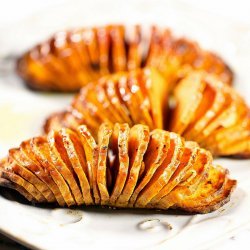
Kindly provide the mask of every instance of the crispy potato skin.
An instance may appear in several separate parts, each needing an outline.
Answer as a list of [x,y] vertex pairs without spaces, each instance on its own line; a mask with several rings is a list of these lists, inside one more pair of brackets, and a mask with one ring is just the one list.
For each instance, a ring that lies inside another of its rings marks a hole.
[[8,156],[0,161],[0,186],[15,189],[28,200],[37,203],[57,203],[61,206],[86,205],[99,205],[126,208],[168,209],[174,208],[196,213],[207,213],[217,209],[229,201],[232,192],[236,185],[236,181],[231,179],[227,170],[219,166],[213,166],[211,154],[194,142],[186,141],[177,134],[159,129],[151,130],[145,125],[138,124],[131,127],[127,124],[117,124],[113,126],[107,123],[103,123],[98,130],[98,136],[96,140],[85,125],[79,126],[75,131],[63,128],[57,131],[51,131],[48,136],[33,138],[22,143],[19,148],[11,149]]
[[229,67],[218,55],[201,49],[198,44],[185,38],[177,38],[167,29],[154,26],[145,30],[141,26],[126,27],[122,25],[108,25],[103,27],[97,27],[77,29],[68,31],[59,32],[55,34],[46,41],[39,44],[32,48],[19,58],[16,68],[18,73],[25,82],[28,87],[34,90],[46,91],[73,92],[78,90],[88,83],[96,80],[102,76],[113,73],[149,66],[155,67],[167,78],[169,83],[174,86],[179,79],[194,69],[203,70],[215,74],[224,82],[231,84],[233,79],[233,73]]

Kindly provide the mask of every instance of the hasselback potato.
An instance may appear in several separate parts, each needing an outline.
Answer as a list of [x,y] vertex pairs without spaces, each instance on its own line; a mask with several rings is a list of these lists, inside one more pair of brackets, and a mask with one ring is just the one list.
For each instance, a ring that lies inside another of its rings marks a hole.
[[180,82],[180,84],[174,89],[174,99],[176,103],[176,107],[172,113],[170,122],[171,124],[169,129],[184,136],[188,140],[194,140],[204,147],[211,151],[215,155],[222,155],[224,156],[231,155],[243,157],[250,157],[250,110],[249,108],[241,96],[232,88],[219,81],[215,76],[202,72],[193,72]]
[[159,72],[153,68],[145,68],[132,71],[119,73],[104,77],[93,83],[89,84],[82,88],[80,92],[73,100],[70,107],[65,111],[56,114],[52,114],[47,120],[44,127],[47,134],[51,129],[58,129],[62,127],[67,127],[73,129],[82,124],[86,124],[92,132],[93,136],[96,137],[99,125],[104,122],[111,124],[117,122],[126,123],[133,125],[138,123],[147,125],[152,129],[161,128],[178,133],[188,140],[192,140],[197,142],[203,147],[212,151],[213,155],[224,156],[231,156],[250,157],[250,115],[249,108],[244,101],[236,92],[234,89],[220,81],[217,77],[202,71],[193,71],[183,78],[176,87],[171,98],[169,98],[169,88],[168,84]]
[[164,76],[167,79],[170,86],[174,86],[178,80],[194,69],[201,69],[217,75],[222,81],[231,84],[233,76],[233,73],[223,60],[213,53],[201,49],[197,43],[184,38],[175,38],[169,29],[161,28],[154,26],[149,29],[140,26],[126,27],[122,25],[108,25],[103,27],[84,28],[67,31],[59,32],[44,42],[40,43],[20,57],[17,64],[17,70],[19,74],[25,81],[30,88],[39,90],[54,91],[76,91],[88,83],[108,74],[149,66],[156,67]]
[[130,127],[127,123],[117,123],[113,126],[105,122],[99,127],[96,141],[85,125],[77,127],[74,131],[66,128],[51,131],[47,136],[38,137],[22,142],[19,148],[9,150],[9,155],[0,162],[0,185],[15,189],[29,200],[38,203],[57,203],[61,206],[84,205],[98,205],[127,208],[149,208],[166,209],[171,208],[200,213],[206,213],[217,209],[230,199],[230,195],[236,184],[236,180],[231,180],[228,176],[228,171],[222,167],[213,165],[211,153],[199,147],[197,143],[185,140],[175,133],[158,129],[150,130],[148,126],[139,124]]

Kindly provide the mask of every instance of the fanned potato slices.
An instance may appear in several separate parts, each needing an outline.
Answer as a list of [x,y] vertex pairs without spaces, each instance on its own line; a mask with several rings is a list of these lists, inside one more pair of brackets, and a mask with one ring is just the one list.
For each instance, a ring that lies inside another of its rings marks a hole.
[[249,137],[250,131],[249,127],[250,121],[250,110],[242,98],[237,94],[235,90],[221,82],[216,76],[201,71],[199,72],[194,72],[190,74],[180,82],[174,92],[174,97],[176,104],[171,117],[170,130],[180,134],[186,139],[195,141],[205,148],[211,151],[214,155],[227,156],[239,156],[250,157],[250,147],[249,149],[250,141]]
[[32,152],[31,155],[35,157],[36,161],[38,161],[40,165],[44,168],[48,175],[52,175],[51,176],[56,184],[57,185],[57,189],[55,191],[55,196],[59,205],[62,206],[66,204],[69,205],[73,205],[74,201],[68,186],[65,181],[52,162],[50,155],[49,145],[48,144],[47,140],[43,137],[37,137],[30,140],[30,144]]
[[166,157],[170,146],[170,133],[159,129],[156,129],[152,131],[150,135],[150,139],[147,151],[144,158],[145,169],[143,175],[136,188],[130,200],[130,205],[133,205],[137,198],[139,194],[151,179],[155,172],[162,163]]
[[193,167],[196,158],[198,153],[199,148],[198,144],[194,142],[186,141],[185,144],[185,149],[177,169],[174,172],[166,185],[153,197],[148,205],[151,207],[158,203],[161,199],[172,191],[183,179],[185,175],[190,169],[190,167]]
[[84,201],[87,205],[89,205],[93,204],[93,201],[90,189],[90,187],[88,179],[88,173],[89,171],[87,165],[84,149],[79,138],[76,133],[71,130],[67,129],[63,129],[59,131],[59,136],[61,137],[62,143],[62,148],[67,152],[62,152],[61,155],[64,153],[66,159],[65,160],[68,164],[66,165],[71,165],[71,171],[74,172],[78,179],[79,185],[80,185]]
[[129,169],[127,179],[121,195],[119,197],[116,203],[118,207],[119,206],[127,206],[129,200],[134,191],[135,188],[138,181],[140,170],[142,166],[143,162],[143,157],[147,149],[149,141],[149,129],[147,126],[141,125],[135,125],[130,129],[129,140],[128,145],[129,143],[129,153],[128,151],[129,159]]
[[129,150],[128,152],[129,144],[129,138],[130,130],[128,124],[122,124],[116,123],[114,127],[114,129],[112,137],[112,145],[111,147],[113,151],[113,153],[116,157],[111,168],[112,176],[114,176],[115,181],[114,185],[110,199],[110,204],[115,204],[116,201],[121,194],[125,185],[129,170]]
[[170,146],[166,157],[162,163],[158,168],[151,179],[139,195],[137,200],[135,204],[136,207],[145,207],[151,200],[168,182],[180,163],[180,160],[182,156],[185,149],[184,145],[184,141],[176,134],[172,133],[170,135]]
[[[116,122],[123,123],[127,123],[131,126],[137,124],[147,125],[151,130],[156,129],[167,129],[183,136],[185,139],[195,141],[205,148],[210,150],[214,155],[223,156],[229,156],[250,157],[249,138],[250,128],[250,113],[249,108],[244,101],[237,93],[234,89],[222,82],[215,76],[202,71],[195,71],[190,73],[181,80],[173,92],[173,98],[168,98],[169,90],[165,80],[159,72],[153,68],[144,68],[127,72],[123,72],[103,77],[95,83],[91,83],[82,88],[79,94],[74,98],[70,107],[65,111],[50,116],[43,127],[46,133],[53,129],[55,130],[65,127],[75,130],[79,125],[84,124],[88,126],[94,138],[97,138],[98,130],[99,126],[104,122],[113,126]],[[167,109],[171,109],[170,113]]]
[[229,201],[231,193],[236,185],[236,181],[229,178],[228,170],[221,167],[213,165],[211,153],[199,147],[196,142],[186,141],[176,133],[157,129],[150,131],[149,126],[138,124],[131,127],[126,123],[116,123],[112,125],[104,122],[98,129],[97,139],[95,139],[86,125],[81,125],[73,130],[66,128],[51,131],[46,137],[36,137],[22,143],[19,148],[9,150],[9,155],[0,162],[0,186],[14,189],[30,201],[37,203],[57,203],[61,206],[84,205],[97,205],[124,208],[168,209],[172,208],[199,213],[206,213],[217,209]]
[[53,194],[54,195],[54,199],[52,200],[56,201],[57,200],[56,197],[60,196],[60,191],[58,187],[55,183],[53,179],[49,173],[48,175],[48,169],[43,167],[40,163],[36,158],[34,153],[33,153],[31,145],[30,140],[29,140],[21,143],[20,148],[20,150],[22,154],[26,159],[25,167],[32,170],[32,172],[40,178],[49,188]]
[[18,187],[17,191],[21,190],[21,194],[25,194],[25,197],[28,197],[28,200],[33,200],[36,202],[45,202],[46,200],[45,198],[34,185],[25,180],[22,176],[18,175],[12,170],[13,164],[10,159],[3,159],[2,161],[1,159],[0,169],[2,185],[6,185],[4,184],[9,182],[13,183],[12,186],[17,187]]
[[49,118],[48,118],[44,127],[45,131],[48,132],[52,129],[58,129],[61,123],[62,127],[67,127],[72,129],[76,129],[77,125],[86,124],[96,139],[97,133],[100,124],[104,122],[112,125],[118,122],[123,123],[127,123],[131,125],[136,124],[143,124],[148,126],[152,129],[157,128],[163,128],[165,124],[168,104],[168,94],[169,90],[165,81],[159,73],[154,68],[145,68],[127,72],[119,73],[101,78],[95,83],[91,83],[82,88],[79,94],[74,98],[70,107],[65,112],[54,114]]
[[20,149],[11,149],[9,152],[9,159],[13,164],[12,169],[15,174],[19,175],[27,181],[35,186],[45,198],[48,202],[53,202],[54,200],[55,202],[53,193],[48,189],[47,185],[40,180],[37,175],[33,174],[31,170],[32,166],[26,161],[25,157]]
[[222,59],[213,53],[202,50],[195,42],[182,38],[177,38],[171,33],[169,29],[153,26],[147,28],[139,26],[126,27],[122,25],[108,25],[103,27],[84,28],[58,32],[46,41],[39,44],[25,53],[17,62],[17,71],[30,88],[38,90],[63,91],[65,92],[78,90],[88,83],[96,80],[102,76],[113,73],[141,68],[145,66],[152,67],[156,67],[165,77],[168,81],[170,86],[174,86],[177,81],[190,72],[195,69],[202,70],[216,75],[224,82],[231,84],[233,77],[233,73]]
[[68,158],[66,157],[67,153],[66,148],[65,150],[63,139],[62,140],[60,133],[59,135],[57,131],[51,131],[47,138],[48,138],[48,143],[49,143],[51,159],[56,168],[65,180],[70,188],[76,202],[79,205],[83,204],[83,197],[81,192],[78,186],[77,181],[75,178],[75,174],[72,168],[73,168]]

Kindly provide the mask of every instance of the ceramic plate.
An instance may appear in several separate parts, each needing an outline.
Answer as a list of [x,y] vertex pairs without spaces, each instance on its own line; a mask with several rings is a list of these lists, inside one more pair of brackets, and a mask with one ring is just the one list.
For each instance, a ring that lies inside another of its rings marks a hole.
[[[1,30],[0,63],[0,157],[4,157],[10,147],[18,146],[21,141],[40,133],[43,121],[51,112],[63,109],[70,101],[72,95],[64,95],[48,94],[33,92],[26,89],[14,72],[12,63],[14,58],[34,43],[45,38],[54,31],[66,28],[88,25],[120,22],[129,24],[140,23],[144,25],[148,25],[153,23],[172,28],[177,35],[185,35],[196,40],[204,47],[217,52],[227,60],[236,73],[236,87],[249,102],[250,93],[249,59],[250,52],[249,48],[250,28],[242,23],[238,23],[198,9],[191,8],[188,4],[184,4],[180,1],[109,1],[76,1],[59,6],[52,7],[10,27]],[[0,202],[0,232],[34,249],[127,249],[177,249],[185,246],[185,248],[205,249],[217,246],[221,240],[232,237],[235,233],[249,224],[250,220],[250,160],[217,159],[216,162],[230,169],[231,175],[238,180],[238,186],[229,203],[215,212],[205,215],[192,215],[169,212],[134,210],[114,210],[95,208],[65,209],[50,207],[33,206],[25,202],[11,193],[1,189]]]

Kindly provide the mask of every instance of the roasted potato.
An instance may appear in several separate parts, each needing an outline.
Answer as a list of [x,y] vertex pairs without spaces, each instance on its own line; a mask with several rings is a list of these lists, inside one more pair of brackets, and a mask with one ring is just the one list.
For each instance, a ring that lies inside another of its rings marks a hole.
[[162,209],[174,208],[197,213],[206,213],[217,209],[229,200],[237,181],[229,179],[227,170],[221,167],[213,165],[211,154],[204,149],[200,148],[196,142],[186,141],[177,134],[159,129],[150,130],[148,126],[140,124],[129,127],[127,123],[111,125],[104,122],[99,128],[96,141],[85,125],[77,127],[74,131],[66,128],[51,131],[47,136],[33,138],[22,143],[19,148],[11,149],[8,156],[0,161],[0,186],[11,188],[17,191],[30,201],[37,203],[57,203],[61,206],[86,205],[99,205],[126,208],[139,208]]
[[138,123],[149,126],[151,130],[156,128],[169,130],[179,134],[186,139],[194,141],[198,143],[203,147],[211,151],[213,155],[222,156],[250,157],[250,113],[249,108],[244,101],[233,88],[220,81],[217,76],[201,71],[193,71],[183,78],[178,84],[173,92],[173,96],[169,95],[169,87],[160,73],[155,68],[144,68],[103,77],[98,82],[89,84],[82,88],[80,92],[73,100],[72,104],[67,110],[57,114],[53,114],[47,120],[44,127],[46,134],[52,129],[57,129],[63,127],[67,127],[74,130],[78,125],[86,124],[92,132],[93,136],[96,138],[99,125],[103,122],[113,124],[117,122],[128,123],[130,126]]
[[125,27],[122,25],[108,25],[103,27],[98,27],[77,29],[69,31],[58,32],[46,41],[37,45],[20,57],[17,63],[17,71],[29,87],[37,90],[69,92],[78,90],[90,82],[95,81],[102,76],[113,73],[135,69],[147,66],[156,68],[162,73],[169,83],[172,88],[181,78],[194,69],[204,70],[210,73],[216,74],[222,81],[231,84],[233,77],[233,73],[223,60],[213,53],[202,50],[195,42],[182,38],[177,38],[173,36],[170,30],[154,26],[149,29],[142,29],[141,26]]
[[202,146],[211,151],[214,155],[227,156],[237,156],[250,157],[250,110],[242,98],[237,94],[235,90],[221,82],[216,76],[203,72],[195,72],[191,73],[179,83],[174,92],[174,99],[176,103],[171,119],[171,123],[170,130],[180,134],[187,139],[196,141]]

